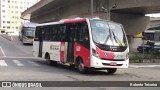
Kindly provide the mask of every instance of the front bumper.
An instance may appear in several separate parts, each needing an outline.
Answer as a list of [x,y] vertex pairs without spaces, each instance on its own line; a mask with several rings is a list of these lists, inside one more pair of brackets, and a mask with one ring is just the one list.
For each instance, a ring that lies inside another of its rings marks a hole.
[[28,44],[33,44],[33,39],[23,39],[23,43]]
[[[95,68],[100,68],[98,69],[103,68],[128,68],[129,64],[129,59],[128,59],[124,61],[116,61],[112,60],[114,61],[109,60],[105,60],[98,58],[94,56],[91,56],[91,63],[90,67]],[[116,63],[116,66],[115,64],[113,65],[112,63]]]

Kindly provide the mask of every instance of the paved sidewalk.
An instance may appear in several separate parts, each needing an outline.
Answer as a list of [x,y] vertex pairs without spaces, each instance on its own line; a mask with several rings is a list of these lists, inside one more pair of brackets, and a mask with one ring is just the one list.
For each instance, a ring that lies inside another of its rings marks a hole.
[[1,34],[2,37],[7,39],[11,41],[13,40],[13,39],[12,35],[5,34]]
[[160,67],[160,63],[130,63],[129,66],[131,68],[136,68],[149,67]]

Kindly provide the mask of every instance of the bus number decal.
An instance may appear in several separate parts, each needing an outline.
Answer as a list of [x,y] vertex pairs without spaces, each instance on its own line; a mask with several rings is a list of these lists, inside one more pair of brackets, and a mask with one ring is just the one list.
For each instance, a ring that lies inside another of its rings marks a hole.
[[76,46],[76,51],[80,51],[80,46]]

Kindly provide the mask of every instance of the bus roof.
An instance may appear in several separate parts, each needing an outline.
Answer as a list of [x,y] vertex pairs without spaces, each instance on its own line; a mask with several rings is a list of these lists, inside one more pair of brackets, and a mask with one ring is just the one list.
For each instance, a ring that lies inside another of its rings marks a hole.
[[44,23],[36,25],[38,26],[42,26],[51,25],[58,24],[62,24],[59,22],[48,22],[50,23]]
[[27,22],[23,24],[23,27],[35,27],[39,24],[31,22]]
[[[70,23],[83,22],[87,21],[89,18],[76,18],[74,19],[64,19],[57,22],[52,22],[39,24],[36,26],[44,26],[58,24],[65,24]],[[94,18],[90,20],[104,20],[102,19],[98,19],[100,18],[96,19],[98,18]],[[110,21],[108,22],[112,22],[115,23],[117,22]],[[121,23],[116,23],[118,24],[119,24]],[[107,20],[106,19],[106,21],[107,21]]]
[[64,19],[64,23],[72,23],[79,22],[83,22],[87,20],[86,18],[77,18],[77,19],[65,20]]
[[57,24],[70,23],[79,22],[86,21],[87,18],[76,18],[74,19],[64,19],[57,22],[52,22],[39,24],[36,26],[40,26],[51,25]]

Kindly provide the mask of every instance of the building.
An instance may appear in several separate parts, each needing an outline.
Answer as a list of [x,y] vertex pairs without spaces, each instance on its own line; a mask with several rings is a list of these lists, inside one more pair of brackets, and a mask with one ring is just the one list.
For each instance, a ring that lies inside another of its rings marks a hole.
[[25,22],[19,17],[21,17],[21,13],[26,10],[26,9],[30,7],[39,1],[40,0],[0,0],[0,28],[1,30],[5,30],[5,32],[15,33],[19,32],[19,27],[21,24],[21,23]]

